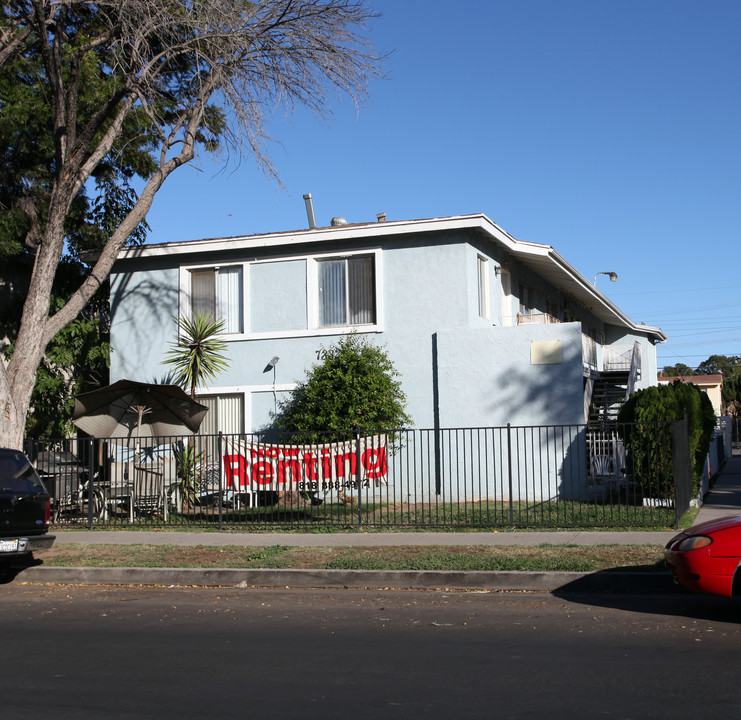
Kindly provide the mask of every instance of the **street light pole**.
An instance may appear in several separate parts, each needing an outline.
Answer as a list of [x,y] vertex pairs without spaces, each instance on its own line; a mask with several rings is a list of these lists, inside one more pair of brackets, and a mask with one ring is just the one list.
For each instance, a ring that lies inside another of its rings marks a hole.
[[617,273],[613,272],[598,272],[594,277],[593,284],[596,288],[597,278],[600,275],[608,275],[611,282],[615,282],[618,278]]

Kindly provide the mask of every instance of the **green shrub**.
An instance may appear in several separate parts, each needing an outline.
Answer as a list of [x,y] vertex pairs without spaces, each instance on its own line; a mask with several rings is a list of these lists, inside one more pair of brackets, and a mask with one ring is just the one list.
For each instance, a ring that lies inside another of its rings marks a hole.
[[669,385],[654,386],[640,391],[631,396],[621,409],[618,419],[620,423],[636,424],[623,426],[623,436],[629,456],[635,480],[640,483],[645,495],[662,498],[672,498],[674,493],[671,428],[668,423],[682,419],[686,411],[688,423],[690,455],[692,463],[694,492],[698,492],[704,466],[716,420],[712,405],[706,393],[693,384],[677,381]]
[[397,430],[409,425],[411,421],[405,410],[406,399],[393,364],[385,350],[374,345],[366,337],[350,334],[321,352],[321,363],[315,364],[308,373],[306,381],[300,384],[281,405],[274,419],[274,428],[290,432],[334,432],[336,440],[351,438],[356,430],[368,433]]

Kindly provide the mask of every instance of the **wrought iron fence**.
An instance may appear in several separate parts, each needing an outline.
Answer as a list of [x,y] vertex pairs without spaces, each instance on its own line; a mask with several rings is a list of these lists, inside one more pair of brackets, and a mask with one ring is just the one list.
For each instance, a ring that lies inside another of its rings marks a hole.
[[53,522],[97,526],[198,526],[247,530],[372,527],[446,528],[675,527],[688,508],[693,489],[686,426],[682,422],[635,425],[512,426],[488,428],[396,430],[370,436],[359,433],[347,437],[329,433],[287,434],[206,435],[193,437],[74,439],[55,442],[28,441],[28,451],[53,498]]

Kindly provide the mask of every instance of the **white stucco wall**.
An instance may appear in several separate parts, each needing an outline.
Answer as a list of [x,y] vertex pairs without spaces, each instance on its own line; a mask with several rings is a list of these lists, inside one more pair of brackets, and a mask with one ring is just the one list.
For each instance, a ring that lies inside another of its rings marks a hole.
[[[501,327],[502,293],[495,251],[466,233],[453,231],[420,238],[412,235],[386,238],[378,254],[380,291],[379,324],[370,335],[372,342],[385,347],[398,372],[416,428],[507,425],[571,424],[584,422],[581,323]],[[229,367],[207,391],[245,392],[245,428],[258,429],[270,420],[274,375],[264,369],[273,356],[280,357],[274,377],[278,393],[283,393],[306,376],[321,347],[333,344],[345,329],[312,331],[308,319],[307,262],[300,257],[305,247],[288,245],[261,258],[259,250],[251,250],[249,258],[224,246],[218,253],[176,257],[143,258],[120,263],[112,277],[112,344],[111,381],[124,378],[146,381],[162,379],[169,369],[163,363],[169,345],[175,338],[175,316],[179,306],[179,265],[245,262],[246,333],[228,338]],[[490,318],[479,317],[477,255],[489,256]],[[561,362],[533,364],[531,354],[534,342],[561,344]],[[655,351],[644,337],[638,338],[645,347],[642,383],[655,379]],[[534,276],[514,262],[509,265],[514,293],[521,273],[526,283],[534,284]],[[607,329],[608,342],[631,342],[635,337],[618,328]],[[547,292],[538,289],[535,300],[543,303]],[[368,251],[378,252],[379,244],[367,244]],[[555,298],[559,292],[551,288],[546,295]]]
[[[525,425],[569,424],[584,422],[581,329],[579,323],[565,323],[501,328],[440,330],[437,334],[437,351],[440,423],[442,427]],[[546,364],[533,364],[534,343],[559,343],[562,361]]]

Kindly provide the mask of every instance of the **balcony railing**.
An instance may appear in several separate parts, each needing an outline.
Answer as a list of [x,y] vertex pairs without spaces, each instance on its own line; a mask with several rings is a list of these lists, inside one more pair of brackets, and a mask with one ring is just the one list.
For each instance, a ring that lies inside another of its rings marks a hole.
[[558,323],[562,322],[558,318],[546,313],[535,313],[527,314],[517,313],[517,325],[532,324],[549,324]]
[[623,372],[628,372],[635,366],[639,372],[641,364],[640,347],[633,344],[615,344],[617,345],[604,346],[602,353],[602,363],[604,371]]
[[583,364],[585,372],[595,371],[596,372],[598,368],[597,361],[597,345],[595,340],[582,332],[582,354]]

